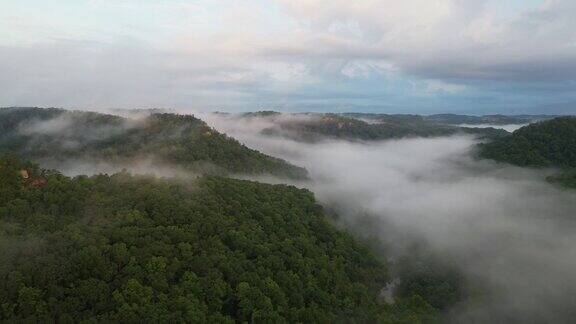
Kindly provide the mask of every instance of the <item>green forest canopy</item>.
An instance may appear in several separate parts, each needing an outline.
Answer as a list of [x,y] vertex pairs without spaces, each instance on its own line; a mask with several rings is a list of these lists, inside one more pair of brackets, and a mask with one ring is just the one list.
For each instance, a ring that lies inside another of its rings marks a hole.
[[498,161],[505,162],[520,166],[541,167],[549,167],[572,168],[576,167],[576,117],[560,117],[554,119],[540,122],[528,125],[517,130],[509,136],[494,140],[494,141],[480,145],[480,156]]
[[0,159],[0,275],[0,320],[14,322],[48,322],[71,323],[83,320],[94,322],[208,322],[231,323],[239,322],[272,323],[292,322],[313,323],[353,322],[412,323],[434,320],[437,311],[415,293],[391,305],[382,304],[378,292],[388,280],[387,269],[370,251],[331,225],[309,191],[285,185],[272,185],[215,177],[205,177],[192,182],[120,174],[70,178],[56,172],[44,170],[8,155]]
[[224,174],[230,173],[253,174],[269,174],[281,177],[301,179],[308,177],[305,169],[294,166],[283,160],[268,156],[245,146],[236,140],[218,132],[199,119],[189,115],[163,114],[153,114],[144,119],[136,120],[92,112],[70,111],[58,109],[22,108],[0,108],[0,153],[16,152],[30,159],[55,159],[60,161],[68,159],[81,159],[103,161],[111,163],[128,163],[137,159],[152,158],[158,163],[163,163],[201,173]]
[[[387,266],[353,238],[332,226],[310,192],[285,185],[276,186],[209,176],[192,182],[120,174],[70,178],[53,171],[46,171],[12,156],[0,157],[0,254],[4,262],[0,266],[0,321],[77,322],[81,320],[124,322],[154,321],[197,322],[351,322],[414,323],[435,321],[441,313],[460,300],[462,287],[459,276],[433,263],[410,258],[403,263],[395,304],[385,304],[378,294],[388,281]],[[196,170],[205,162],[218,167],[209,174],[250,173],[268,173],[295,178],[306,177],[305,170],[247,148],[236,141],[215,131],[194,117],[171,114],[154,114],[144,120],[133,120],[111,115],[55,109],[13,108],[0,110],[0,152],[18,153],[33,159],[52,158],[58,160],[81,158],[121,162],[153,155],[163,162]]]
[[554,183],[566,188],[576,188],[576,117],[561,117],[528,125],[519,129],[510,135],[493,141],[479,145],[479,156],[481,157],[525,167],[551,167],[561,169],[558,173],[547,178],[549,182]]

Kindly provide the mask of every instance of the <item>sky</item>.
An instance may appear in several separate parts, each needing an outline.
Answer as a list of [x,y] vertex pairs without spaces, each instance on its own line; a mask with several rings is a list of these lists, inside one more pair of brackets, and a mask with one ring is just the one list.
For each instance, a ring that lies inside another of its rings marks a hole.
[[196,111],[251,111],[258,110],[403,113],[532,114],[576,114],[576,0],[279,0],[260,1],[256,0],[2,0],[0,8],[0,106],[48,106],[85,109],[123,108],[172,108]]

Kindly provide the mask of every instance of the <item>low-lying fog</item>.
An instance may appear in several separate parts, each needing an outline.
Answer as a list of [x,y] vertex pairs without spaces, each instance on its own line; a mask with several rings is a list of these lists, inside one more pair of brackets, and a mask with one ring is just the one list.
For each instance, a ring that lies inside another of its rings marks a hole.
[[362,215],[368,214],[379,219],[379,226],[373,226],[371,232],[381,233],[382,240],[399,252],[414,239],[425,242],[434,253],[456,261],[469,279],[483,285],[489,293],[489,298],[474,306],[468,305],[452,311],[457,322],[499,323],[509,321],[528,323],[561,323],[576,312],[576,230],[575,222],[576,196],[573,192],[560,190],[544,182],[545,172],[519,168],[473,159],[471,154],[476,142],[474,138],[460,136],[426,139],[408,139],[366,143],[353,143],[342,141],[328,141],[312,144],[299,143],[289,140],[260,136],[259,131],[271,125],[264,119],[237,120],[231,116],[201,115],[211,126],[236,138],[249,146],[307,168],[313,181],[300,185],[310,188],[324,205],[337,210],[350,227],[360,223]]
[[522,127],[528,125],[526,124],[507,124],[503,125],[491,124],[457,124],[459,125],[454,125],[459,127],[476,128],[492,128],[501,129],[505,130],[509,132],[513,132],[518,129]]

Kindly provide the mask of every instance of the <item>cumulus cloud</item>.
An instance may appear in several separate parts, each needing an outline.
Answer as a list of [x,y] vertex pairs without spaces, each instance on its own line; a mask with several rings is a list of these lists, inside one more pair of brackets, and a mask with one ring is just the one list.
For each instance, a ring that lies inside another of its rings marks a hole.
[[571,191],[562,191],[543,181],[547,171],[530,170],[473,159],[471,154],[476,140],[462,136],[427,139],[410,139],[363,143],[328,141],[312,144],[299,143],[284,139],[262,137],[257,130],[267,127],[267,121],[255,119],[245,122],[213,115],[205,116],[212,125],[237,137],[248,145],[306,167],[310,173],[312,182],[300,184],[311,189],[325,206],[336,210],[349,226],[360,228],[366,214],[372,219],[370,232],[377,235],[392,252],[400,253],[414,241],[424,242],[436,254],[454,261],[470,281],[482,286],[488,295],[475,303],[464,305],[452,310],[450,319],[459,323],[502,323],[507,322],[540,323],[566,322],[572,315],[576,285],[573,274],[576,269],[576,227],[573,220],[573,212],[576,208],[576,194]]

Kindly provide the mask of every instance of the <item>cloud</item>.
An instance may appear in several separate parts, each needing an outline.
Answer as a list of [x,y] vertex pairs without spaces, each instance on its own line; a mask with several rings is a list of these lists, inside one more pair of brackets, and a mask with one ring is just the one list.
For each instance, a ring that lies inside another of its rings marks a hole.
[[1,85],[0,105],[31,105],[97,108],[116,107],[170,107],[194,109],[247,111],[269,107],[280,110],[350,110],[403,112],[467,112],[521,111],[527,107],[574,101],[574,76],[576,72],[576,39],[572,14],[576,8],[571,0],[526,1],[516,7],[497,0],[410,0],[401,2],[390,0],[345,1],[341,0],[287,1],[230,3],[226,1],[201,1],[194,4],[178,1],[136,3],[132,1],[115,2],[105,0],[59,7],[53,12],[67,15],[49,30],[44,25],[55,20],[43,7],[10,4],[0,16],[1,32],[0,53]]
[[573,80],[576,69],[574,62],[576,37],[571,31],[575,27],[572,13],[576,8],[574,1],[564,0],[547,1],[536,7],[526,6],[512,14],[501,15],[497,1],[473,1],[441,0],[437,1],[411,0],[400,3],[390,0],[376,0],[359,2],[318,0],[314,1],[282,1],[296,19],[303,23],[302,41],[294,44],[304,44],[277,48],[270,53],[276,55],[324,56],[334,58],[383,60],[396,65],[404,71],[427,78],[446,80],[525,80],[534,81],[566,79]]
[[83,175],[113,174],[128,170],[129,174],[175,179],[187,181],[196,179],[200,174],[176,166],[161,162],[152,156],[146,156],[136,159],[113,163],[100,160],[86,158],[82,159],[67,159],[64,161],[57,161],[53,159],[44,159],[39,161],[43,168],[52,169],[56,169],[68,176],[73,177]]
[[466,90],[466,86],[458,84],[452,84],[437,80],[431,80],[427,82],[428,84],[428,90],[431,92],[436,92],[441,91],[439,92],[457,93]]
[[244,122],[230,117],[202,116],[218,129],[238,138],[247,145],[305,167],[309,170],[313,182],[300,184],[311,189],[324,206],[337,211],[350,227],[359,227],[365,216],[369,215],[376,220],[371,223],[371,234],[375,234],[393,251],[400,253],[414,241],[424,242],[435,253],[456,263],[467,279],[486,290],[487,296],[469,304],[461,305],[451,311],[450,318],[457,323],[544,322],[566,322],[572,314],[576,284],[573,274],[576,270],[576,227],[573,221],[573,212],[576,208],[576,193],[557,189],[544,181],[546,172],[520,168],[472,159],[472,152],[475,141],[471,138],[462,136],[427,139],[410,139],[362,143],[327,141],[313,144],[297,143],[290,140],[264,137],[257,133],[268,126],[268,119],[254,118]]
[[[162,107],[166,105],[181,106],[185,105],[206,104],[218,93],[220,97],[230,99],[243,96],[240,90],[262,82],[255,72],[238,65],[230,65],[223,61],[206,64],[204,59],[191,59],[183,54],[171,54],[152,49],[140,44],[133,44],[129,46],[72,46],[66,45],[37,48],[0,48],[1,65],[4,72],[0,79],[0,84],[4,90],[0,98],[0,102],[22,105],[39,105],[54,104],[59,106],[72,107],[80,105],[84,108],[95,107]],[[214,100],[214,104],[223,103],[223,100]]]

